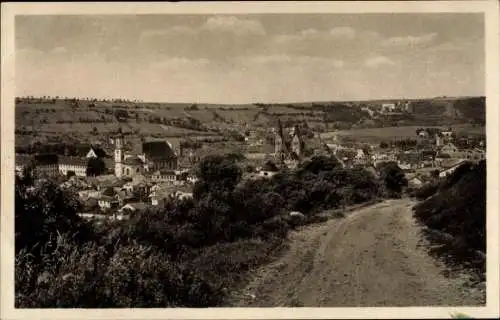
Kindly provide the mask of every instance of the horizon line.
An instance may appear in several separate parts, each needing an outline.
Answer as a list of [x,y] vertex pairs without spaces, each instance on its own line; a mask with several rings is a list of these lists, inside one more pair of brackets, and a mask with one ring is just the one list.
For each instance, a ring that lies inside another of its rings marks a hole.
[[120,102],[133,102],[140,103],[163,104],[209,105],[256,105],[260,104],[267,105],[278,104],[276,105],[289,104],[325,103],[342,103],[355,102],[359,103],[361,102],[384,101],[412,101],[436,99],[484,98],[486,98],[486,94],[479,94],[475,95],[465,95],[461,96],[455,95],[445,95],[429,97],[430,96],[417,97],[383,98],[385,97],[373,98],[345,99],[333,100],[315,100],[272,102],[246,102],[238,103],[216,102],[203,102],[193,101],[189,102],[185,101],[156,101],[127,98],[105,97],[75,97],[55,95],[37,96],[31,95],[15,96],[15,99],[39,99],[46,100],[51,99],[61,100],[72,99],[88,101],[95,99],[99,101],[119,102],[117,100],[121,100]]

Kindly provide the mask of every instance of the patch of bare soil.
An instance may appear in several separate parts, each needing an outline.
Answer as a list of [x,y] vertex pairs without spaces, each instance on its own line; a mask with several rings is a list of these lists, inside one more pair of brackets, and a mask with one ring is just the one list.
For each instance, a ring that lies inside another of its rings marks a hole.
[[421,246],[422,240],[419,227],[413,218],[411,209],[414,203],[407,199],[386,201],[354,211],[344,218],[330,220],[324,224],[307,226],[290,234],[290,249],[276,261],[257,270],[245,289],[233,295],[231,305],[238,307],[383,307],[434,306],[476,306],[485,304],[485,289],[471,288],[472,278],[466,273],[457,273],[452,276],[445,276],[448,270],[427,254]]

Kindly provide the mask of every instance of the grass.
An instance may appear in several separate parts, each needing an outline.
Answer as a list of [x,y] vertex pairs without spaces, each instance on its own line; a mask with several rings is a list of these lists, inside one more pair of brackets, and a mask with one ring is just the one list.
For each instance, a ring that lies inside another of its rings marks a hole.
[[[370,128],[344,130],[322,133],[322,138],[327,139],[336,136],[342,137],[343,136],[347,136],[360,139],[378,139],[380,140],[401,137],[416,137],[416,130],[423,127],[421,126],[403,126],[399,127]],[[477,134],[484,133],[485,129],[484,127],[473,127],[470,125],[456,125],[454,127],[457,132],[468,134]],[[447,126],[443,126],[442,128],[447,128]]]

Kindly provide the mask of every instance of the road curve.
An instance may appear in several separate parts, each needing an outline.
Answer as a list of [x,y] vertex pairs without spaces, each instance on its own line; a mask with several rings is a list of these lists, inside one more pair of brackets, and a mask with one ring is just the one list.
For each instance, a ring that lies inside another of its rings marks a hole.
[[425,253],[419,245],[421,238],[418,227],[412,216],[411,208],[414,203],[408,199],[398,199],[385,201],[356,211],[341,219],[333,219],[323,224],[309,226],[291,233],[290,238],[290,249],[276,261],[255,271],[252,279],[246,288],[232,296],[231,306],[237,307],[397,307],[420,306],[473,306],[484,305],[484,292],[464,286],[470,279],[466,273],[450,278],[443,275],[445,268]]

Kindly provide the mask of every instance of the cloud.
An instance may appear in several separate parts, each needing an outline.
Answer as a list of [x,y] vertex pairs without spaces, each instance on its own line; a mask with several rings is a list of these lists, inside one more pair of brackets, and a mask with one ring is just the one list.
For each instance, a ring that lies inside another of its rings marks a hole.
[[67,52],[67,49],[64,47],[61,46],[54,48],[51,52],[55,54],[63,54]]
[[356,30],[354,28],[350,27],[337,27],[330,29],[328,33],[332,36],[338,38],[347,38],[352,39],[354,38],[356,34]]
[[266,31],[260,22],[256,20],[247,19],[243,19],[232,16],[220,16],[209,18],[205,23],[202,28],[214,32],[225,32],[234,33],[238,35],[265,35]]
[[238,58],[237,61],[241,64],[245,65],[270,67],[275,66],[292,68],[295,67],[309,67],[332,68],[342,68],[345,66],[345,62],[339,59],[307,56],[303,55],[297,55],[278,54],[274,55],[269,55],[247,56]]
[[394,37],[388,38],[382,41],[383,46],[399,47],[414,46],[425,45],[430,43],[437,37],[437,33],[431,33],[418,36],[414,36]]
[[191,59],[175,57],[168,57],[156,62],[151,63],[151,67],[155,69],[176,69],[190,67],[201,67],[208,66],[211,62],[207,59]]
[[151,30],[146,30],[142,32],[140,36],[141,40],[150,38],[161,37],[187,36],[194,35],[197,31],[194,29],[189,27],[183,26],[175,26],[167,29]]
[[372,68],[376,68],[380,66],[389,65],[395,65],[395,62],[392,60],[384,56],[375,56],[377,57],[372,57],[365,60],[365,65],[368,67]]

